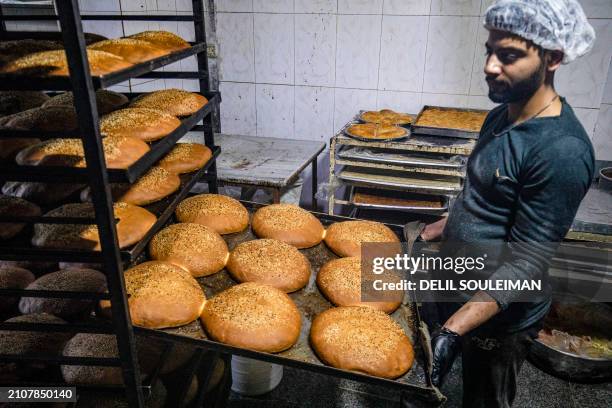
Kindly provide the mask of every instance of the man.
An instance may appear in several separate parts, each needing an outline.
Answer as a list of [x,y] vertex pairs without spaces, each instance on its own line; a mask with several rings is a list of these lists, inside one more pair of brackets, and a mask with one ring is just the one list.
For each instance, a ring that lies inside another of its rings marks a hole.
[[[550,244],[560,242],[567,233],[580,203],[591,183],[594,170],[594,153],[588,137],[568,103],[555,92],[554,75],[561,65],[587,53],[592,47],[596,35],[576,0],[497,0],[487,10],[484,23],[489,32],[486,48],[487,57],[484,70],[491,100],[501,104],[488,115],[468,164],[464,187],[451,209],[448,217],[426,227],[422,234],[422,239],[459,243],[508,243],[513,246],[512,260],[499,265],[489,278],[494,280],[546,279],[548,263],[554,251]],[[432,339],[434,359],[432,378],[435,385],[440,385],[458,353],[462,352],[464,407],[510,407],[515,397],[517,377],[531,341],[535,338],[550,305],[550,294],[538,301],[518,302],[520,294],[515,291],[480,291],[465,304],[452,308],[440,321],[442,328]],[[449,310],[449,303],[438,305]]]

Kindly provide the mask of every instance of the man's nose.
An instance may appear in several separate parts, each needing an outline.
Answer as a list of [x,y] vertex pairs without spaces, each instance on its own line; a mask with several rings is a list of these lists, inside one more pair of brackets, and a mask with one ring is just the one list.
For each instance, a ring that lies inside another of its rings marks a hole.
[[501,74],[502,69],[501,68],[502,65],[498,58],[497,58],[495,54],[490,54],[486,60],[484,69],[484,73],[487,75],[497,75]]

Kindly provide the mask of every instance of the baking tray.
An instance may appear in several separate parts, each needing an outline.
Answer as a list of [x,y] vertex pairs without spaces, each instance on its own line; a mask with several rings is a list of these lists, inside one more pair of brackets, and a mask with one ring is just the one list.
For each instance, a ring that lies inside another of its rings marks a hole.
[[457,169],[464,169],[466,159],[447,158],[414,154],[402,154],[391,151],[380,150],[376,150],[369,148],[347,146],[337,152],[337,156],[344,159],[359,160],[367,161],[375,163],[405,165],[436,168]]
[[[409,123],[403,124],[396,124],[396,126],[404,127],[409,129],[411,125],[414,121],[415,119],[415,115],[402,112],[395,112],[397,113],[405,115],[409,115],[412,119],[413,120]],[[371,112],[367,110],[360,110],[358,116],[357,114],[357,119],[362,123],[371,123],[373,122],[368,122],[362,118],[362,115],[367,112]],[[375,111],[374,111],[372,112],[377,112]]]
[[420,112],[412,125],[412,132],[415,134],[421,134],[439,136],[472,139],[478,139],[480,131],[472,131],[453,128],[446,128],[423,126],[416,125],[421,117],[424,111],[431,108],[442,110],[450,110],[472,112],[490,112],[487,110],[461,108],[456,108],[425,105]]
[[[436,196],[418,195],[418,197],[407,197],[405,191],[400,194],[396,192],[388,190],[383,190],[371,189],[360,187],[354,187],[351,189],[350,198],[351,204],[358,208],[371,209],[388,210],[401,211],[415,213],[422,213],[438,215],[442,214],[448,210],[448,196]],[[355,202],[355,195],[357,192],[391,198],[410,198],[416,199],[420,198],[432,200],[439,199],[441,203],[441,207],[413,206],[405,206],[384,204],[364,203]]]
[[368,142],[378,142],[399,141],[404,140],[410,137],[411,133],[410,129],[404,126],[396,126],[404,130],[405,130],[406,134],[401,136],[390,138],[366,138],[353,134],[347,129],[351,126],[357,124],[364,124],[359,121],[352,121],[347,123],[342,130],[343,133],[350,137],[361,141]]
[[[429,370],[432,356],[429,344],[429,333],[426,325],[420,321],[418,306],[407,292],[401,306],[391,316],[404,330],[414,347],[415,359],[413,366],[406,374],[394,380],[377,377],[353,371],[339,369],[323,364],[311,348],[308,339],[311,323],[314,316],[323,311],[333,307],[318,290],[316,283],[316,275],[321,266],[336,257],[323,242],[316,246],[300,251],[310,260],[312,274],[306,287],[289,295],[294,301],[302,315],[302,325],[298,342],[288,350],[275,354],[255,351],[231,346],[211,340],[207,336],[199,320],[181,327],[160,330],[136,328],[138,332],[156,337],[188,342],[217,351],[253,358],[278,364],[286,365],[361,382],[391,387],[438,402],[445,398],[431,385]],[[208,277],[196,278],[208,299],[236,284],[225,269]],[[231,250],[240,243],[256,239],[250,228],[242,232],[223,236]],[[352,218],[313,213],[325,225],[341,221],[352,220]],[[257,203],[243,202],[251,213],[262,205]],[[389,225],[396,233],[398,237],[402,237],[402,227],[397,225]]]

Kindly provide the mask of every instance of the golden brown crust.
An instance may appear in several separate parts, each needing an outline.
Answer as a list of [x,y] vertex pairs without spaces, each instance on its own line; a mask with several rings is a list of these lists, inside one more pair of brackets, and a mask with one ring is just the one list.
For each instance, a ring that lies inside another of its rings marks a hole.
[[[89,224],[35,224],[32,245],[39,247],[100,250],[100,244],[97,225]],[[156,221],[156,217],[146,209],[125,203],[114,203],[114,216],[119,219],[116,225],[118,240],[120,248],[125,248],[141,240]],[[53,217],[94,217],[93,205],[89,203],[73,203],[61,206],[44,214]]]
[[287,204],[273,204],[258,209],[253,216],[252,225],[253,232],[260,238],[270,238],[280,240],[301,249],[311,247],[319,244],[325,235],[325,229],[319,220],[313,215],[307,211],[295,205]]
[[433,107],[429,107],[422,112],[415,125],[420,126],[442,128],[447,128],[465,130],[475,132],[480,131],[488,112],[477,112],[458,109],[441,109]]
[[176,216],[179,222],[200,224],[208,227],[220,234],[227,234],[240,232],[248,227],[249,219],[249,214],[247,210],[239,201],[227,196],[216,194],[201,194],[187,198],[182,201],[177,207],[175,211]]
[[156,109],[171,115],[179,117],[192,115],[207,104],[208,100],[203,96],[196,93],[190,92],[183,90],[173,88],[153,92],[141,95],[133,100],[130,105],[132,107]]
[[19,40],[0,41],[0,65],[3,65],[11,61],[30,54],[44,51],[59,50],[63,48],[61,43],[56,41],[36,39],[23,39]]
[[393,231],[383,224],[378,222],[361,220],[353,221],[338,222],[329,226],[324,240],[326,244],[333,252],[342,257],[361,257],[361,244],[366,242],[379,243],[399,243],[400,241]]
[[156,58],[168,54],[168,51],[160,48],[149,42],[133,38],[119,38],[100,41],[86,47],[91,50],[95,50],[104,51],[117,56],[132,64],[136,64]]
[[360,117],[361,120],[368,123],[374,123],[396,125],[404,125],[409,124],[413,121],[413,117],[410,115],[402,113],[399,113],[389,109],[385,109],[378,111],[367,111],[362,113]]
[[138,108],[125,108],[103,116],[100,121],[100,131],[103,137],[108,136],[122,136],[133,137],[141,140],[147,142],[158,140],[166,136],[180,126],[181,122],[175,117],[154,109]]
[[0,117],[10,115],[40,106],[51,98],[44,93],[39,91],[0,91]]
[[400,326],[384,312],[368,307],[339,307],[326,310],[313,319],[310,335],[310,340],[314,350],[324,363],[337,368],[356,371],[384,378],[396,378],[407,372],[412,366],[414,359],[414,353],[412,345]]
[[189,173],[200,169],[209,161],[212,156],[212,152],[207,146],[197,143],[177,143],[173,149],[164,157],[158,162],[158,165],[170,171],[178,174]]
[[[0,289],[24,289],[35,280],[34,274],[28,270],[20,267],[7,265],[0,265]],[[0,310],[6,311],[18,302],[19,297],[0,296]]]
[[301,324],[301,316],[293,301],[283,292],[270,286],[251,282],[235,285],[220,293],[208,301],[201,316],[202,322],[209,336],[214,340],[238,347],[267,352],[279,352],[294,346],[299,336]]
[[12,116],[2,127],[7,129],[22,130],[55,131],[71,131],[78,128],[77,116],[74,108],[66,106],[51,106],[35,108],[21,112]]
[[168,51],[174,51],[190,47],[190,44],[179,36],[173,33],[166,31],[146,31],[129,36],[128,38],[131,38],[146,41],[158,47]]
[[[104,89],[100,89],[96,91],[96,101],[99,115],[105,115],[128,104],[129,100],[125,95],[112,91]],[[42,105],[43,107],[54,106],[67,106],[74,107],[74,98],[72,92],[64,92],[64,93],[57,95],[50,99]]]
[[348,127],[347,132],[351,135],[369,139],[386,139],[403,137],[408,133],[406,129],[398,126],[386,124],[365,123],[363,124],[355,124]]
[[163,229],[154,236],[149,245],[149,251],[151,259],[173,263],[189,272],[195,277],[207,276],[220,271],[225,267],[229,256],[229,251],[226,243],[220,235],[211,229],[200,224],[188,223],[180,223],[171,225]]
[[239,282],[253,282],[270,285],[287,293],[296,291],[304,287],[308,283],[311,272],[310,263],[306,257],[294,247],[281,241],[270,239],[260,239],[241,243],[235,247],[231,253],[227,265],[227,269],[233,278]]
[[362,301],[362,292],[361,294],[362,283],[361,262],[359,258],[355,257],[347,257],[331,260],[322,266],[317,275],[316,283],[318,287],[325,297],[332,303],[337,306],[362,306],[371,307],[389,314],[396,310],[401,304],[401,296],[398,292],[398,299],[393,302],[368,302]]
[[[41,213],[41,209],[36,205],[30,202],[20,198],[4,195],[0,195],[0,215],[5,216],[39,216]],[[0,240],[7,240],[12,238],[22,231],[26,224],[20,223],[10,223],[2,222],[0,225]]]

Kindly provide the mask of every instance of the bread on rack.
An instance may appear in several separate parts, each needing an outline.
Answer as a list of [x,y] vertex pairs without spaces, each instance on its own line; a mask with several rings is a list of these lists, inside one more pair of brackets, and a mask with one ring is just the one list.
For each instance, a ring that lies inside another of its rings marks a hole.
[[[20,198],[4,195],[0,195],[0,216],[39,216],[41,213],[41,209],[36,205],[30,202]],[[0,222],[0,240],[7,240],[12,238],[21,232],[26,225],[25,223],[18,223]]]
[[[53,50],[29,54],[11,61],[0,67],[0,73],[10,74],[40,76],[69,76],[68,65],[66,55],[64,50]],[[87,53],[91,75],[96,76],[100,76],[131,67],[131,63],[117,56],[104,51],[92,50],[87,50]]]
[[180,117],[192,115],[206,105],[208,101],[205,97],[199,94],[183,90],[173,88],[153,92],[140,95],[131,101],[130,107],[141,108],[147,108],[159,110],[168,114]]
[[307,285],[311,274],[310,262],[302,253],[293,246],[281,241],[273,239],[259,239],[241,243],[232,250],[227,265],[227,269],[232,277],[239,282],[253,282],[270,285],[287,293],[296,291]]
[[39,276],[56,270],[58,269],[58,262],[35,261],[21,260],[17,261],[7,260],[0,260],[0,268],[15,267],[25,269],[31,271],[35,276]]
[[390,228],[379,222],[360,220],[348,221],[334,223],[327,228],[327,232],[324,240],[327,246],[337,255],[343,257],[360,257],[362,243],[393,243],[398,245],[398,251],[400,241],[397,236]]
[[39,91],[0,91],[0,117],[4,117],[10,115],[30,109],[38,107],[50,99],[50,97],[44,93]]
[[368,307],[338,307],[329,309],[319,314],[313,319],[310,334],[310,341],[316,353],[324,363],[337,368],[359,372],[374,376],[393,379],[402,376],[411,368],[414,360],[414,352],[411,342],[398,323],[384,312]]
[[399,113],[389,109],[384,109],[379,111],[368,111],[364,112],[360,115],[360,119],[365,122],[370,123],[386,124],[395,125],[404,125],[409,124],[413,121],[413,117],[410,115],[402,113]]
[[12,115],[10,119],[3,123],[0,127],[5,129],[20,130],[47,131],[71,131],[78,128],[78,122],[76,112],[73,107],[63,106],[50,106],[46,107],[40,107],[31,109]]
[[367,139],[378,140],[401,138],[405,136],[409,133],[405,128],[390,124],[384,123],[362,123],[360,124],[354,124],[349,126],[346,131],[349,135]]
[[244,231],[248,226],[249,218],[249,214],[247,210],[239,201],[227,196],[216,194],[200,194],[188,198],[179,203],[175,211],[176,216],[179,222],[188,223],[197,223],[208,227],[220,234],[228,234]]
[[[106,279],[105,275],[98,271],[90,269],[63,269],[42,276],[30,284],[26,289],[31,290],[43,290],[103,293],[106,289]],[[73,318],[84,317],[89,314],[95,305],[95,301],[90,299],[51,298],[33,297],[22,297],[19,303],[20,312],[24,314],[37,313],[48,313],[69,320]]]
[[[198,283],[189,272],[178,266],[167,262],[149,261],[138,265],[125,271],[124,276],[131,318],[134,325],[149,328],[164,328],[181,326],[196,320],[201,313],[206,302],[205,295]],[[109,315],[110,311],[110,301],[104,300],[99,303],[103,314]]]
[[22,150],[28,147],[41,143],[41,140],[36,138],[0,138],[0,163],[15,164],[15,159],[18,153]]
[[152,259],[172,263],[190,272],[192,276],[197,277],[207,276],[219,272],[226,266],[229,255],[227,244],[219,234],[210,228],[199,224],[189,223],[177,223],[163,229],[154,236],[149,245],[149,253]]
[[0,41],[0,66],[4,65],[14,60],[25,56],[31,54],[39,52],[55,50],[59,50],[63,48],[62,44],[58,41],[35,39],[19,39],[21,40]]
[[[24,289],[35,280],[34,274],[28,270],[20,267],[7,265],[0,265],[0,289]],[[7,311],[19,301],[19,297],[0,296],[0,311]]]
[[113,39],[105,40],[92,44],[87,47],[90,50],[97,50],[107,52],[117,56],[133,64],[137,64],[146,61],[157,58],[168,53],[167,50],[160,48],[149,42],[133,38],[121,38],[117,39]]
[[212,152],[207,146],[197,143],[177,143],[171,151],[158,162],[159,166],[164,168],[171,172],[179,174],[189,173],[201,169],[209,161],[212,156]]
[[290,204],[273,204],[259,208],[253,216],[252,223],[253,232],[260,238],[270,238],[280,240],[296,247],[300,249],[314,246],[320,243],[325,236],[325,229],[319,220],[312,214],[298,206]]
[[[63,347],[66,342],[73,334],[69,332],[51,331],[30,331],[0,330],[0,354],[23,355],[41,354],[46,355],[53,355],[57,356],[61,355]],[[45,313],[33,314],[17,316],[4,321],[11,323],[27,323],[50,324],[66,324],[65,321],[55,316]]]
[[182,49],[189,48],[190,44],[178,35],[167,31],[146,31],[131,35],[127,38],[130,38],[145,41],[150,43],[169,52],[176,51]]
[[[104,115],[121,108],[129,103],[129,99],[124,95],[120,93],[104,89],[98,89],[95,94],[97,108],[100,116]],[[72,92],[64,92],[53,97],[47,101],[42,105],[43,107],[56,106],[67,106],[74,107],[74,96]]]
[[301,316],[295,304],[287,294],[271,286],[253,282],[249,282],[233,286],[215,296],[206,303],[201,319],[207,334],[214,340],[234,346],[254,350],[273,353],[287,350],[297,342],[299,336],[301,324]]
[[[100,241],[97,225],[91,224],[35,224],[32,244],[37,247],[100,250]],[[120,248],[125,248],[140,241],[156,221],[155,215],[143,208],[122,202],[114,204],[114,216],[119,220],[116,224],[118,243]],[[76,217],[93,218],[95,214],[93,205],[89,203],[73,203],[63,205],[44,214],[50,217]]]
[[161,139],[168,135],[182,124],[175,116],[170,115],[158,110],[143,108],[125,108],[110,113],[102,117],[100,121],[100,131],[103,137],[108,136],[123,136],[134,137],[143,141],[149,142]]
[[18,197],[39,205],[44,206],[55,205],[70,198],[83,188],[84,184],[64,183],[26,182],[13,181],[9,181],[4,184],[2,188],[2,193],[9,196]]

